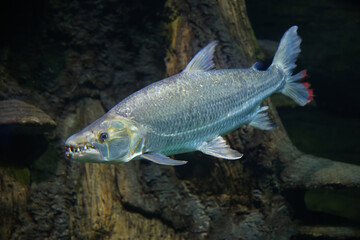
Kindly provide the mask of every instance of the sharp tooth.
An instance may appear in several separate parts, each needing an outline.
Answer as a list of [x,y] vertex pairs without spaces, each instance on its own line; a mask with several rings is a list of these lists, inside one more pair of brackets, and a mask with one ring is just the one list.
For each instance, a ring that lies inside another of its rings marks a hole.
[[80,148],[77,148],[77,151],[80,152]]
[[68,150],[71,154],[72,152],[72,148],[68,148]]
[[88,148],[85,144],[84,149],[85,150]]

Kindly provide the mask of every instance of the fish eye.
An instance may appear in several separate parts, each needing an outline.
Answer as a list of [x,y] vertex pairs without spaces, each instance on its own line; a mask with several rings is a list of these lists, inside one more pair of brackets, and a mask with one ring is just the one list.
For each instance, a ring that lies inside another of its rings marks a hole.
[[106,141],[108,138],[108,133],[106,132],[101,132],[99,136],[99,141],[102,142]]

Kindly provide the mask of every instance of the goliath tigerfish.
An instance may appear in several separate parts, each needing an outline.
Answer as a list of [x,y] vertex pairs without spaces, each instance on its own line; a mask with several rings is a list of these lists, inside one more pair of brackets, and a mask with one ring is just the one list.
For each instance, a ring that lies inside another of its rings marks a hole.
[[261,106],[262,101],[273,93],[280,92],[288,96],[300,105],[304,105],[312,100],[313,94],[308,83],[296,82],[306,76],[306,70],[292,76],[292,71],[296,66],[295,62],[300,51],[301,40],[297,33],[297,26],[293,26],[283,36],[272,63],[266,71],[261,71],[256,68],[256,63],[253,67],[246,69],[230,69],[214,70],[213,56],[217,42],[213,40],[195,56],[182,72],[154,83],[128,96],[100,118],[79,132],[67,139],[66,144],[68,148],[67,155],[78,161],[114,164],[127,162],[134,159],[146,159],[163,165],[181,165],[188,162],[171,159],[166,156],[182,153],[191,152],[197,150],[215,157],[232,160],[241,158],[243,155],[226,144],[223,136],[245,124],[268,131],[276,126],[266,114],[267,106]]

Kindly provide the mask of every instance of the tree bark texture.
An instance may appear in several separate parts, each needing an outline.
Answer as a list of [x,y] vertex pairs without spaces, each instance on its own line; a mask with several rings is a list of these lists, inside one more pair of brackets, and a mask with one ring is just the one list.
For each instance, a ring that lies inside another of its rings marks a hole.
[[[297,228],[292,218],[291,208],[281,192],[287,189],[302,189],[326,186],[349,186],[359,188],[360,179],[353,179],[337,172],[341,168],[347,169],[347,173],[359,175],[359,168],[302,154],[292,145],[271,102],[265,101],[270,107],[270,115],[279,127],[272,131],[263,131],[244,126],[225,137],[232,147],[246,155],[240,161],[230,161],[209,157],[197,152],[183,155],[179,158],[189,160],[187,165],[177,167],[163,166],[144,161],[133,161],[120,165],[85,164],[65,160],[63,143],[68,136],[95,120],[124,97],[150,83],[181,71],[191,59],[195,53],[212,40],[220,41],[214,57],[218,68],[231,68],[248,67],[262,56],[247,16],[244,0],[172,0],[154,2],[160,12],[147,13],[147,5],[140,1],[127,2],[117,1],[62,1],[50,0],[48,8],[55,26],[48,31],[58,33],[62,36],[64,56],[64,66],[54,80],[47,83],[34,91],[17,83],[4,67],[2,83],[13,82],[12,90],[1,94],[3,98],[18,98],[42,109],[57,122],[56,130],[46,134],[58,158],[57,167],[51,174],[43,179],[34,178],[37,172],[47,172],[34,163],[21,167],[21,174],[30,169],[30,181],[20,181],[15,171],[1,169],[1,211],[4,217],[1,221],[1,239],[245,239],[289,239],[297,234]],[[154,20],[147,20],[151,14],[159,14]],[[45,151],[44,159],[52,158]]]

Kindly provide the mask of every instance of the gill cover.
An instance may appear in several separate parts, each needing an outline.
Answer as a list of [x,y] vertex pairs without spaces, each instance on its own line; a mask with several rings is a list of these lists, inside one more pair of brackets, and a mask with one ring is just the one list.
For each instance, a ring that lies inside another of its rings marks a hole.
[[104,163],[121,163],[130,161],[135,157],[141,155],[144,140],[143,136],[144,134],[134,121],[114,114],[108,113],[103,116],[79,132],[70,137],[65,143],[69,148],[67,155],[78,161]]
[[137,156],[141,154],[142,149],[143,145],[143,135],[140,129],[136,125],[136,123],[128,119],[115,115],[108,113],[106,118],[102,121],[99,122],[98,132],[97,130],[96,135],[97,139],[94,144],[95,148],[99,150],[101,156],[101,160],[111,162],[117,163],[122,162],[127,162]]

